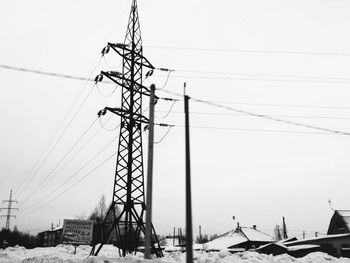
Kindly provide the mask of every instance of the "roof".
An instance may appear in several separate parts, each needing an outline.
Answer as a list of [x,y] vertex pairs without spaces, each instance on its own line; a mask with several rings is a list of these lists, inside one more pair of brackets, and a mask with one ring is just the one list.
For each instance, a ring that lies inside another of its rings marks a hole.
[[272,237],[254,228],[242,227],[241,226],[241,231],[242,231],[249,241],[269,242],[273,242],[274,241]]
[[231,231],[215,239],[204,244],[204,248],[207,250],[219,250],[228,248],[245,242],[249,240],[240,232]]
[[286,242],[283,244],[287,246],[300,245],[298,244],[302,243],[317,241],[322,240],[333,239],[345,237],[350,237],[350,234],[348,233],[344,234],[339,234],[327,235],[319,237],[312,238],[308,239],[297,240],[297,241]]
[[350,210],[337,210],[334,212],[337,212],[343,219],[346,224],[348,229],[350,229]]
[[230,231],[226,233],[211,241],[204,244],[204,248],[207,250],[218,250],[230,248],[230,247],[238,245],[248,241],[263,242],[273,242],[273,238],[270,236],[254,228],[244,227],[240,227],[238,228]]

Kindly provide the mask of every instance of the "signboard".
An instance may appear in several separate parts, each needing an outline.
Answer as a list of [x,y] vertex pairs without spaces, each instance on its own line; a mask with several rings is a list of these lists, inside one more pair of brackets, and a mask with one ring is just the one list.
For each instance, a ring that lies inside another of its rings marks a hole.
[[64,219],[63,228],[62,239],[62,243],[65,244],[81,245],[82,244],[90,244],[92,240],[93,230],[93,221],[91,220],[82,220],[68,219]]

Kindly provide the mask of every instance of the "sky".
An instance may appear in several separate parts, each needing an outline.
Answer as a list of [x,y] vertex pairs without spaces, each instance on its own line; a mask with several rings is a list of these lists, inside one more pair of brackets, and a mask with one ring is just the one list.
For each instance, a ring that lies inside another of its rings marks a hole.
[[[256,117],[198,102],[194,99],[206,100],[236,109],[346,133],[350,132],[350,108],[348,100],[350,84],[348,69],[350,65],[350,39],[348,33],[350,2],[342,0],[285,0],[226,0],[212,1],[186,0],[138,0],[144,55],[154,66],[174,69],[168,80],[166,73],[158,71],[143,84],[157,84],[159,96],[179,98],[164,91],[182,94],[185,81],[190,101],[192,195],[194,236],[201,224],[203,233],[211,234],[227,232],[235,227],[237,222],[244,226],[256,225],[259,229],[271,235],[276,224],[281,224],[284,215],[290,235],[300,236],[306,230],[306,237],[312,237],[315,232],[326,233],[332,213],[328,200],[334,209],[350,209],[348,188],[350,167],[348,160],[350,136]],[[96,118],[98,111],[106,106],[120,107],[121,90],[108,84],[99,84],[98,89],[90,82],[42,75],[10,70],[0,67],[0,182],[0,200],[7,200],[11,188],[19,210],[11,223],[23,231],[34,233],[48,229],[52,222],[56,225],[64,219],[89,215],[104,193],[108,201],[112,199],[115,157],[93,170],[117,151],[117,140],[109,142],[118,136],[119,117],[107,115],[101,119],[103,129]],[[121,59],[111,52],[101,59],[101,50],[108,42],[123,43],[132,0],[72,1],[35,1],[3,0],[0,12],[1,37],[0,64],[83,77],[93,77],[103,70],[120,70]],[[172,103],[160,101],[156,106],[156,121],[175,125],[163,139],[168,129],[156,127],[155,140],[161,142],[155,145],[154,167],[153,221],[158,234],[171,234],[173,227],[185,227],[185,151],[183,101],[176,102],[169,113]],[[148,135],[144,132],[143,142],[146,149]],[[0,225],[5,225],[5,218],[0,218]],[[144,100],[144,110],[149,101]]]

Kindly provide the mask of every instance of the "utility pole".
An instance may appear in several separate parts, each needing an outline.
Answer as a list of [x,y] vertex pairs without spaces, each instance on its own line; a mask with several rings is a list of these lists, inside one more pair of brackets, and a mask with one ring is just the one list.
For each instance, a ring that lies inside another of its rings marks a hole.
[[199,225],[199,239],[201,243],[202,238],[201,229],[201,225]]
[[[124,256],[135,253],[145,232],[145,212],[148,208],[145,203],[144,184],[143,156],[142,143],[142,125],[149,125],[149,120],[143,116],[142,105],[143,96],[150,96],[150,92],[148,88],[142,85],[144,77],[151,76],[155,68],[143,55],[143,50],[137,4],[137,0],[132,0],[132,4],[124,43],[109,43],[102,51],[102,56],[112,50],[123,58],[122,72],[112,71],[102,71],[95,79],[96,82],[101,82],[105,77],[122,88],[122,93],[121,108],[106,107],[98,113],[98,116],[106,115],[107,111],[117,115],[121,117],[119,140],[115,175],[113,183],[113,189],[112,202],[103,223],[106,227],[102,232],[103,238],[101,243],[95,252],[95,243],[89,255],[97,255],[105,243],[108,242],[112,235],[115,239],[115,243],[118,248],[121,255]],[[152,252],[159,257],[163,255],[155,230],[152,225],[152,245]],[[149,71],[144,75],[145,69]]]
[[[190,155],[190,145],[189,122],[189,96],[184,94],[184,100],[185,122],[185,126],[186,160],[186,263],[193,263],[193,251],[192,246],[193,248],[192,227],[192,215],[191,192],[191,178]],[[186,88],[186,83],[184,83],[184,93]]]
[[283,239],[287,239],[288,238],[286,226],[285,219],[285,217],[283,217]]
[[304,230],[302,233],[303,239],[305,239],[306,234]]
[[12,203],[18,203],[18,201],[14,200],[12,200],[12,191],[11,189],[9,200],[3,200],[2,203],[8,203],[8,207],[6,208],[0,208],[0,210],[7,210],[7,215],[1,215],[1,217],[6,217],[6,229],[9,230],[10,228],[10,219],[12,218],[16,218],[16,216],[15,215],[11,215],[11,211],[13,210],[17,210],[18,212],[18,208],[16,208],[12,207]]
[[154,116],[155,94],[155,85],[152,84],[150,88],[149,121],[149,127],[148,150],[148,155],[147,178],[147,183],[146,194],[147,192],[146,201],[146,220],[145,241],[145,258],[150,260],[151,256],[151,250],[152,228],[152,195],[153,173],[153,159],[154,137]]

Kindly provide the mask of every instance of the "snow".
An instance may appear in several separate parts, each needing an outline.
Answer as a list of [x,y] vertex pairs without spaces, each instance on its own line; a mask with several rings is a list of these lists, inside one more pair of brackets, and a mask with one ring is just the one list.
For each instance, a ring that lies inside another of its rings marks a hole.
[[[186,253],[177,252],[169,253],[165,253],[164,258],[154,258],[151,260],[145,260],[142,253],[126,256],[125,258],[119,257],[118,249],[110,245],[105,245],[97,257],[89,256],[90,246],[79,246],[74,256],[74,247],[69,245],[60,245],[56,247],[28,249],[19,246],[6,248],[5,250],[0,250],[0,262],[3,263],[186,263]],[[286,254],[276,256],[260,254],[259,253],[250,251],[232,254],[225,250],[218,252],[211,252],[207,253],[203,251],[200,252],[194,251],[194,263],[350,263],[350,258],[335,258],[324,253],[316,252],[310,254],[302,258],[294,258]]]
[[215,239],[204,244],[203,248],[207,251],[213,250],[217,250],[226,249],[233,246],[243,243],[247,241],[271,242],[273,242],[273,238],[270,236],[254,228],[242,227],[238,228],[238,229],[230,231]]
[[203,248],[206,250],[220,250],[226,248],[248,241],[248,239],[240,232],[234,232],[232,231],[204,244]]
[[272,242],[273,240],[274,239],[270,236],[258,230],[253,228],[241,227],[241,230],[247,238],[251,241],[261,241]]

